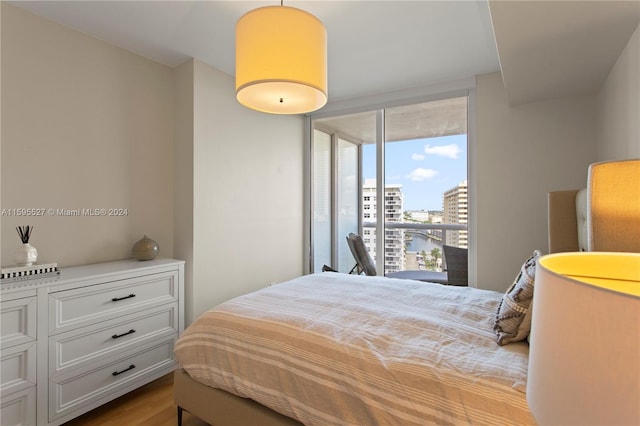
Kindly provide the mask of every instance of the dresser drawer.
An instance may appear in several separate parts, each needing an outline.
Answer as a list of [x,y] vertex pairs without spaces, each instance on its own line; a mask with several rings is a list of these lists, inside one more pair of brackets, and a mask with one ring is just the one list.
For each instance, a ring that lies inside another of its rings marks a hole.
[[176,339],[168,339],[147,347],[132,355],[96,369],[84,372],[76,377],[62,380],[49,380],[49,422],[90,404],[106,396],[144,379],[160,370],[171,371],[175,366],[173,355],[173,346]]
[[36,387],[33,386],[22,391],[14,393],[6,397],[2,397],[0,404],[2,426],[13,426],[36,425]]
[[51,335],[123,316],[150,307],[178,301],[178,274],[175,270],[170,272],[139,277],[102,284],[82,287],[49,294],[49,331]]
[[0,342],[0,347],[5,348],[24,343],[30,342],[36,340],[36,308],[37,306],[36,297],[22,298],[0,302],[0,325],[1,329]]
[[0,350],[0,393],[3,397],[7,394],[28,388],[36,384],[36,342],[31,342]]
[[94,363],[113,358],[113,354],[163,337],[177,337],[178,329],[178,320],[177,303],[156,307],[134,314],[53,336],[49,340],[49,377],[52,378],[57,376],[82,367],[90,363]]

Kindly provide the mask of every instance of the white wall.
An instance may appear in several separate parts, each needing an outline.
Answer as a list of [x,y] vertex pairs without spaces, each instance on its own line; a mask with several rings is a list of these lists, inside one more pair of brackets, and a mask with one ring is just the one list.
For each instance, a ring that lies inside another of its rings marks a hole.
[[2,118],[1,209],[25,208],[52,209],[127,208],[127,215],[118,217],[66,217],[48,214],[38,217],[1,216],[2,239],[0,261],[2,265],[13,263],[14,253],[20,242],[14,228],[19,225],[35,225],[32,242],[39,252],[41,261],[53,261],[65,266],[128,258],[133,244],[145,234],[159,242],[162,256],[173,257],[173,205],[172,156],[173,138],[172,73],[169,68],[46,20],[2,2]]
[[595,95],[543,101],[512,107],[508,105],[500,73],[477,76],[476,89],[476,146],[471,147],[477,162],[470,178],[475,189],[475,203],[470,206],[476,216],[476,224],[469,239],[475,241],[477,258],[471,259],[470,268],[477,268],[477,287],[504,291],[513,281],[523,261],[536,249],[547,252],[546,196],[549,191],[585,187],[588,165],[596,160],[596,104]]
[[597,156],[598,161],[607,161],[634,158],[640,158],[640,26],[638,26],[609,74],[598,95],[598,133]]
[[[178,174],[193,174],[193,246],[175,250],[180,257],[184,250],[192,251],[192,274],[187,280],[187,300],[193,303],[187,310],[187,323],[214,305],[235,296],[302,274],[303,155],[303,118],[299,116],[279,116],[254,112],[239,105],[235,99],[234,78],[195,59],[191,66],[193,70],[193,170],[177,170]],[[185,161],[179,167],[190,167]]]

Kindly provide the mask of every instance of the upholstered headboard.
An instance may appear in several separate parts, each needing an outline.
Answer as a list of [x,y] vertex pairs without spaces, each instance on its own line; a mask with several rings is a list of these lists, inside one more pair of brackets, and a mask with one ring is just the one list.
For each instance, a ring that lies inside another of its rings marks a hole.
[[548,237],[550,253],[574,251],[609,251],[640,252],[640,159],[595,163],[589,166],[589,176],[586,189],[576,190],[553,191],[548,194]]
[[548,193],[548,231],[549,253],[563,252],[587,251],[586,236],[587,223],[586,188],[579,190],[571,190],[555,191]]

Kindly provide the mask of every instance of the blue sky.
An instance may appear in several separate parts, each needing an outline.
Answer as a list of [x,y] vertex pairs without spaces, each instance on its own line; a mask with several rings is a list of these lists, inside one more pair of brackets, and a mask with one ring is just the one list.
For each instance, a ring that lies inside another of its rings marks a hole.
[[[401,184],[404,195],[404,210],[442,210],[442,195],[445,191],[454,187],[467,178],[467,146],[466,135],[455,135],[442,137],[387,143],[385,147],[386,168],[386,184]],[[375,144],[363,145],[363,179],[375,179]]]

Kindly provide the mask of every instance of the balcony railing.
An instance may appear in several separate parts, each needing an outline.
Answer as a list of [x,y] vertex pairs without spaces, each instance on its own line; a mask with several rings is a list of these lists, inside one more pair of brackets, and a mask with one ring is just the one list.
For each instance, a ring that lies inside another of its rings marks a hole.
[[[467,224],[432,224],[405,222],[385,222],[385,229],[400,229],[409,230],[428,238],[440,246],[446,244],[448,231],[467,231],[468,229]],[[376,228],[376,223],[374,222],[363,222],[363,228]],[[397,264],[391,265],[388,264],[384,266],[386,270],[390,265],[392,269],[397,270]],[[399,247],[397,249],[401,251],[400,255],[404,255],[404,249]],[[443,270],[446,268],[445,259],[443,259],[442,266]],[[463,240],[466,242],[466,238]]]
[[[423,223],[401,222],[385,222],[385,229],[400,229],[423,230],[442,230],[443,240],[446,241],[446,232],[456,230],[456,231],[465,230],[468,228],[466,224],[427,224]],[[376,223],[372,222],[363,222],[363,228],[376,228]]]

